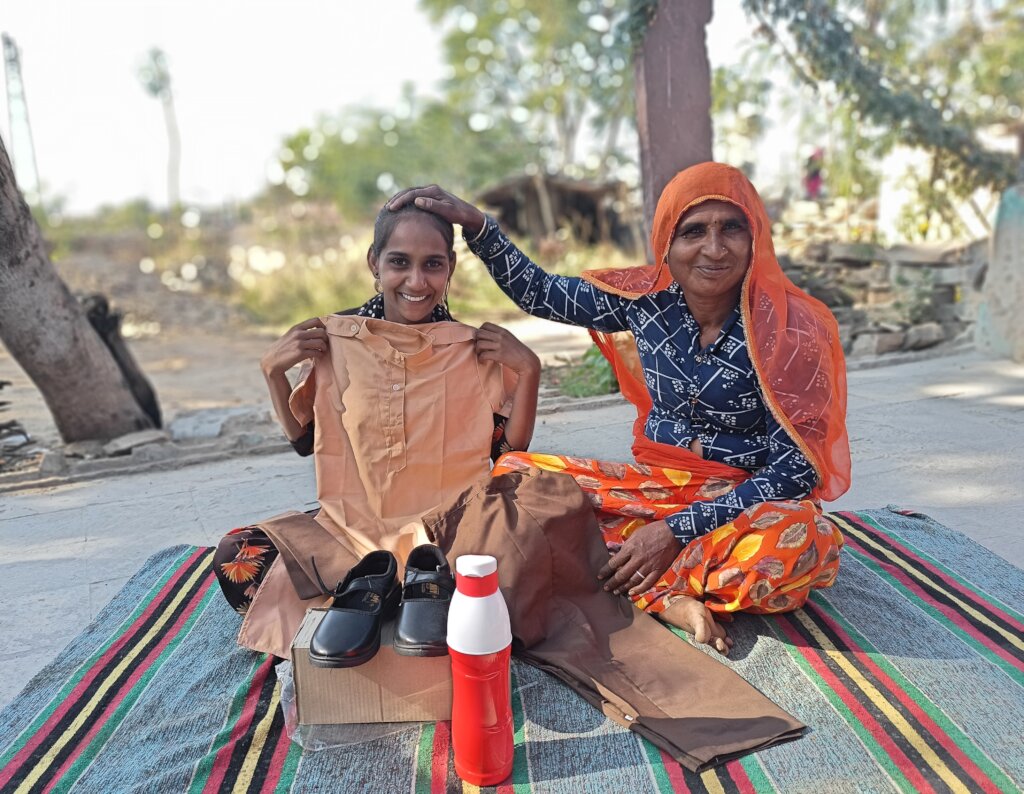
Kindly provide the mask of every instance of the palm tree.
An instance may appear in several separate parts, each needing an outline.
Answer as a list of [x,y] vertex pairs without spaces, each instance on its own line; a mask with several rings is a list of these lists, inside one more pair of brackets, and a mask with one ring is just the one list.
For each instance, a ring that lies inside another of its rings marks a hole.
[[172,212],[178,206],[180,199],[179,187],[180,165],[180,140],[171,86],[171,78],[165,53],[158,48],[153,48],[148,53],[147,60],[139,71],[139,78],[148,94],[161,100],[168,139],[168,179],[167,183],[168,201],[168,211]]

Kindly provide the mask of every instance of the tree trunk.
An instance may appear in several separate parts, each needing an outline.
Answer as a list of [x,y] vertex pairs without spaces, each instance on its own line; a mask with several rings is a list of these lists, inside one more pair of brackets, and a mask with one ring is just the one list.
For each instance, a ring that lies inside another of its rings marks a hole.
[[0,140],[0,340],[44,396],[64,442],[94,439],[107,439],[153,426],[134,398],[114,358],[89,323],[84,312],[59,277],[48,258],[40,230],[17,187],[6,149]]
[[161,98],[163,108],[168,139],[168,217],[172,218],[176,215],[180,201],[180,138],[173,98],[169,84]]
[[637,117],[646,227],[650,230],[657,201],[665,186],[677,172],[697,163],[712,160],[711,93],[711,76],[706,47],[705,29],[712,17],[712,0],[690,0],[684,3],[671,0],[659,0],[655,14],[634,57]]

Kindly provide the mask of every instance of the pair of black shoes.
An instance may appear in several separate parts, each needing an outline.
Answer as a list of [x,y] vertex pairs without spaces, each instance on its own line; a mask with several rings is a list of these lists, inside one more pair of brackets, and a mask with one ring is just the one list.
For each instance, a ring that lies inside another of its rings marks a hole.
[[321,667],[347,668],[360,665],[370,660],[379,650],[382,625],[397,614],[393,645],[397,653],[410,656],[438,656],[447,654],[446,631],[448,609],[455,586],[447,559],[438,547],[426,543],[410,552],[405,569],[404,588],[399,585],[396,558],[389,551],[374,551],[364,557],[333,590],[327,588],[313,564],[321,589],[334,598],[310,640],[309,655],[312,664]]

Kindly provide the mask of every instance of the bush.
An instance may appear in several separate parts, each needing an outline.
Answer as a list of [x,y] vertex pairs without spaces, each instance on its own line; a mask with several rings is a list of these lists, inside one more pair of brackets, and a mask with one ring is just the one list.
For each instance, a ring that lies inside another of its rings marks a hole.
[[560,380],[559,385],[562,392],[567,395],[578,398],[596,396],[618,392],[619,386],[611,366],[595,345],[585,353],[579,363],[570,367],[569,373]]

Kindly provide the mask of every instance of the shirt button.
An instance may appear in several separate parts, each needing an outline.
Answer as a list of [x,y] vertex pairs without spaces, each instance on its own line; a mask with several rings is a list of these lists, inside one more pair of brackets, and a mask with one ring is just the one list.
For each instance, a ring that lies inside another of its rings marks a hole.
[[349,329],[353,332],[357,332],[358,330],[358,325],[356,324],[352,324]]
[[398,391],[402,389],[401,385],[397,384],[393,384],[392,388],[393,390],[394,391]]

